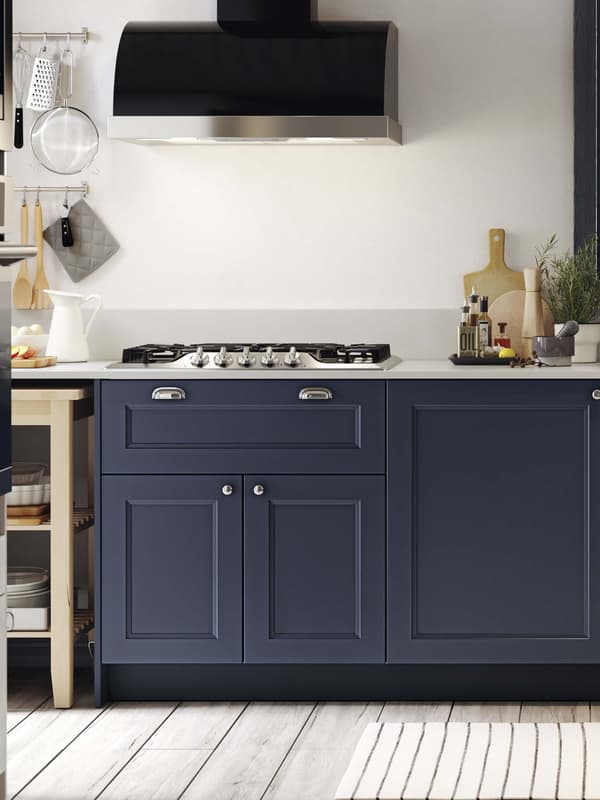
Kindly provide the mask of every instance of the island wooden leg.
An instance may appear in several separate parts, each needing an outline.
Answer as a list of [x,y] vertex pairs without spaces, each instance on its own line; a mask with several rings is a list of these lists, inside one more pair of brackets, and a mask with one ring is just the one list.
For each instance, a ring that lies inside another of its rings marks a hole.
[[51,607],[51,674],[55,708],[70,708],[73,703],[74,654],[73,639],[73,538],[72,525],[73,503],[73,418],[72,403],[52,401],[51,407],[50,445],[51,453],[51,521],[52,525],[50,551]]
[[[95,486],[94,441],[94,417],[88,418],[88,484],[88,508],[95,509]],[[92,610],[95,606],[95,571],[94,567],[95,561],[95,533],[93,525],[88,532],[88,608]]]

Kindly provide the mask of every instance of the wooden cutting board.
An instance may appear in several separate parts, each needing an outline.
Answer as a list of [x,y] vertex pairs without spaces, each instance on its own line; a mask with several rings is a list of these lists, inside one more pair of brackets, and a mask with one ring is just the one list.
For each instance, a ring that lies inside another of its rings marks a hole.
[[7,506],[7,517],[41,517],[47,515],[50,507],[49,504],[41,504],[43,505],[21,506]]
[[57,362],[57,357],[52,356],[50,357],[35,357],[27,359],[12,359],[11,366],[14,369],[34,369],[55,366]]
[[31,527],[47,523],[50,519],[50,514],[48,513],[38,516],[16,517],[10,517],[9,526],[12,527],[17,527],[21,526],[26,527]]
[[[489,315],[492,320],[495,339],[498,334],[498,323],[505,321],[508,325],[507,335],[511,340],[512,347],[519,355],[523,355],[523,341],[522,337],[525,301],[525,291],[511,291],[501,296],[492,303],[489,310]],[[554,335],[554,319],[547,304],[543,301],[544,327],[544,333],[548,336]]]
[[[507,292],[525,290],[523,273],[512,270],[505,264],[505,249],[506,231],[502,229],[491,229],[489,233],[490,261],[487,267],[480,271],[464,275],[464,289],[465,297],[469,298],[474,285],[478,295],[488,296],[490,305],[499,297]],[[495,318],[490,314],[495,323]]]

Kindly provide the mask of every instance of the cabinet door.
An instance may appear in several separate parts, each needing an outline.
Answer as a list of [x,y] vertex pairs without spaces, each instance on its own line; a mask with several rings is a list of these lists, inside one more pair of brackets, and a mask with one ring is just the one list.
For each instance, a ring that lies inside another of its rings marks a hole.
[[383,662],[385,656],[385,479],[381,477],[290,477],[259,476],[245,478],[245,661],[250,662],[296,662],[300,663]]
[[396,382],[389,385],[389,518],[388,522],[389,658],[395,662],[504,662],[533,663],[587,662],[600,660],[600,592],[599,505],[600,403],[592,401],[592,392],[599,387],[586,382],[514,377],[501,380]]
[[[242,653],[242,602],[241,593],[242,571],[242,484],[240,478],[179,477],[104,477],[102,484],[102,627],[103,660],[108,663],[171,663],[240,662]],[[223,493],[224,485],[234,490],[228,496]]]

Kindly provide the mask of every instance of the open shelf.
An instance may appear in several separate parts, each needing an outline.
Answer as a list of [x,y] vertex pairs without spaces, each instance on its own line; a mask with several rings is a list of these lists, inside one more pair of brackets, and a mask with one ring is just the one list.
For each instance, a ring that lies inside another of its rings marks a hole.
[[7,631],[7,638],[24,639],[34,639],[32,638],[40,639],[44,638],[49,640],[51,637],[51,632],[47,630],[45,631]]
[[[93,610],[80,610],[74,612],[73,627],[73,636],[76,638],[94,626],[94,614]],[[9,631],[7,634],[8,638],[21,639],[50,639],[52,634],[50,629],[45,631]]]
[[[79,533],[88,529],[94,525],[94,514],[92,509],[75,509],[73,513],[73,533]],[[43,531],[52,532],[52,521],[51,519],[46,523],[38,525],[10,525],[10,517],[8,517],[7,532],[39,532]]]

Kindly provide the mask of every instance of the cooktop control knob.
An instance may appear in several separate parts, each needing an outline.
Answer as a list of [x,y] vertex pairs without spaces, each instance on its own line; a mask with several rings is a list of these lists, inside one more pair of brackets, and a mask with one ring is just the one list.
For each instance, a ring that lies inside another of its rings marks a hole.
[[217,367],[226,368],[230,366],[233,361],[232,357],[228,355],[227,348],[226,346],[222,346],[219,353],[214,357],[214,362]]
[[198,346],[196,353],[192,355],[191,359],[191,363],[193,367],[201,368],[205,366],[208,362],[208,357],[204,353],[203,346]]
[[288,354],[286,355],[285,360],[286,365],[293,368],[297,367],[301,365],[301,356],[299,355],[295,346],[291,346]]
[[269,346],[266,351],[261,360],[261,362],[264,366],[268,368],[272,368],[276,366],[279,362],[278,357],[274,354],[273,347]]
[[238,362],[241,367],[248,368],[252,367],[256,363],[256,359],[251,355],[250,347],[246,346],[243,349],[242,353],[239,357]]

